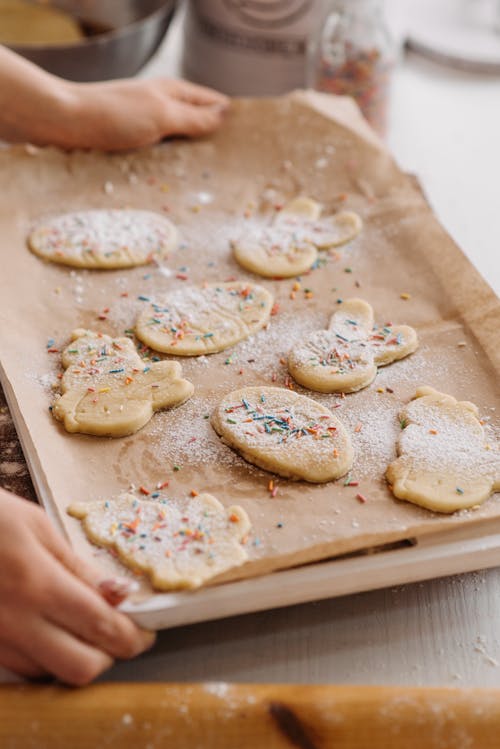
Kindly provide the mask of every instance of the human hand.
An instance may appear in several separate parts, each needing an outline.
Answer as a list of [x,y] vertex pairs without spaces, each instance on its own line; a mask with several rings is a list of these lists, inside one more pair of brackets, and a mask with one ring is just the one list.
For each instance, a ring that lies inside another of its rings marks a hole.
[[[82,83],[68,84],[69,89],[65,99],[65,118],[54,126],[60,128],[60,142],[54,144],[72,148],[95,148],[105,151],[121,151],[153,144],[168,136],[175,135],[200,136],[210,133],[221,125],[224,113],[228,106],[228,99],[215,91],[180,80],[159,79],[150,81],[138,80],[109,81],[102,83]],[[53,137],[52,142],[58,139]]]
[[153,144],[168,136],[183,136],[196,137],[209,134],[220,126],[229,104],[228,98],[210,89],[181,80],[166,79],[146,80],[127,79],[100,83],[78,84],[69,84],[69,94],[66,98],[67,121],[61,127],[62,146],[92,148],[108,151],[120,151]]
[[181,135],[192,137],[205,135],[215,130],[221,123],[229,102],[227,97],[210,89],[180,80],[159,79],[155,80],[126,79],[95,83],[77,83],[64,80],[48,73],[6,48],[0,46],[0,139],[66,148],[93,148],[108,151],[122,151],[152,144],[168,136]]
[[67,683],[80,686],[88,683],[112,665],[114,658],[131,658],[152,646],[155,634],[139,629],[128,617],[112,608],[125,597],[119,581],[103,581],[98,572],[77,557],[63,538],[52,526],[41,508],[0,489],[0,641],[0,665],[24,677],[38,677],[50,674]]

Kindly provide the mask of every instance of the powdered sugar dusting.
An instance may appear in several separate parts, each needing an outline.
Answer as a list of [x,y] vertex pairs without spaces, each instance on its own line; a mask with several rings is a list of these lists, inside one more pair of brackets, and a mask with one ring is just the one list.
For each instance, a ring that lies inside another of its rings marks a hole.
[[82,520],[85,531],[93,542],[107,548],[113,548],[119,553],[121,560],[134,569],[139,568],[149,576],[153,585],[161,589],[192,588],[197,587],[210,578],[232,567],[243,563],[247,558],[247,552],[240,543],[250,530],[250,523],[246,514],[241,508],[234,506],[227,511],[220,502],[209,494],[202,494],[187,500],[167,497],[155,491],[152,499],[140,499],[128,493],[103,501],[71,506],[68,513]]
[[92,210],[64,214],[38,226],[30,236],[30,244],[37,253],[55,261],[65,262],[91,267],[104,263],[111,265],[115,262],[121,265],[126,261],[130,265],[145,262],[150,258],[164,256],[172,247],[176,236],[176,232],[171,222],[159,215],[150,211],[132,210]]
[[358,478],[371,478],[382,477],[387,466],[396,456],[396,443],[401,431],[398,416],[400,404],[388,394],[382,394],[375,400],[370,392],[369,399],[363,394],[359,393],[349,397],[349,401],[339,409],[339,417],[345,425],[352,437],[355,453],[353,468],[353,474]]
[[248,336],[252,331],[260,328],[267,320],[271,311],[272,297],[263,287],[251,284],[233,282],[212,284],[201,287],[193,286],[175,290],[159,298],[141,313],[136,324],[136,332],[139,338],[155,349],[165,352],[195,355],[223,349]]
[[342,425],[329,410],[315,401],[284,388],[248,387],[230,393],[219,403],[212,417],[212,424],[221,437],[238,450],[251,462],[286,477],[299,478],[314,482],[323,482],[337,478],[348,471],[352,462],[352,451],[349,439]]
[[212,395],[204,397],[196,394],[180,408],[172,411],[167,414],[159,414],[157,419],[152,422],[149,429],[149,436],[161,457],[162,462],[181,465],[186,462],[207,465],[233,466],[241,459],[221,441],[210,425],[209,418],[218,401],[222,394],[220,390],[215,389]]
[[484,431],[475,414],[461,403],[455,403],[441,399],[437,402],[429,397],[416,399],[403,409],[401,414],[403,430],[399,442],[399,448],[403,456],[408,455],[415,470],[435,471],[442,474],[450,473],[456,477],[457,485],[462,481],[485,480],[500,482],[500,453],[497,445],[486,442]]

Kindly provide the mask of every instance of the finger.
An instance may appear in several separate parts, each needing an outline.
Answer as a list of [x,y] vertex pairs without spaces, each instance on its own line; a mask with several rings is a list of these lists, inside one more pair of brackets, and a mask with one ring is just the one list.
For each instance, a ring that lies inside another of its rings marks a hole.
[[184,102],[205,106],[219,106],[226,109],[230,103],[230,99],[223,94],[213,89],[202,86],[183,80],[177,80],[173,81],[169,81],[169,93]]
[[105,600],[113,606],[117,606],[131,594],[137,590],[137,582],[124,577],[116,577],[103,580],[101,572],[74,553],[69,545],[61,535],[49,524],[43,528],[41,539],[46,549],[71,572],[93,588],[97,589]]
[[138,584],[134,581],[127,578],[116,577],[114,578],[106,579],[101,581],[98,586],[99,592],[106,601],[111,605],[115,607],[121,603],[130,595],[138,590],[139,588]]
[[39,527],[39,538],[44,547],[58,560],[62,563],[66,569],[93,588],[97,587],[102,579],[102,573],[93,566],[88,563],[75,554],[66,540],[52,525],[45,516]]
[[200,107],[180,102],[177,102],[174,109],[172,101],[170,106],[165,108],[165,122],[163,128],[163,136],[176,135],[185,135],[191,137],[197,137],[208,134],[214,131],[222,124],[223,114],[219,109],[212,107]]
[[24,655],[21,651],[10,646],[0,643],[0,665],[13,673],[26,678],[39,678],[43,676],[47,673],[32,659]]
[[91,589],[63,567],[50,560],[46,572],[51,582],[50,590],[42,603],[42,612],[46,618],[88,643],[116,658],[130,658],[136,656],[153,645],[155,638],[154,634],[141,629],[134,624],[130,618],[117,611],[96,591]]
[[60,680],[71,685],[80,686],[88,684],[100,674],[112,666],[113,660],[109,655],[90,645],[81,641],[68,632],[43,618],[31,618],[25,624],[23,631],[25,640],[24,651],[28,657],[35,661],[43,670],[54,675]]

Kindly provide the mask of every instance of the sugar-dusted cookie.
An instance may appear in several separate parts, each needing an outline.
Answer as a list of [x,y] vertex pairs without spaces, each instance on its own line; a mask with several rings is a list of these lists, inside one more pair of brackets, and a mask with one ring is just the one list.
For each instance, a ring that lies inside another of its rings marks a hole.
[[148,422],[155,411],[182,403],[192,395],[194,388],[190,382],[182,378],[182,369],[178,362],[163,361],[147,363],[140,358],[132,342],[127,338],[116,338],[86,330],[78,329],[73,332],[70,343],[62,353],[62,363],[65,369],[61,382],[61,396],[55,403],[52,410],[54,417],[63,422],[67,431],[104,436],[118,437],[134,433]]
[[362,221],[357,214],[346,211],[322,218],[320,204],[307,197],[303,196],[290,201],[274,218],[271,224],[265,225],[261,223],[248,226],[240,236],[232,240],[231,244],[235,258],[241,266],[259,275],[266,277],[292,277],[309,269],[317,259],[317,251],[344,244],[352,240],[362,228]]
[[112,210],[92,210],[67,213],[45,221],[40,224],[33,230],[28,239],[28,245],[33,252],[46,260],[70,266],[94,269],[116,269],[143,265],[152,261],[164,259],[177,244],[177,230],[169,220],[159,214],[144,210],[114,209]]
[[157,501],[137,499],[133,494],[125,493],[115,498],[70,506],[67,510],[69,514],[82,520],[83,528],[89,539],[97,545],[113,549],[126,567],[146,573],[155,589],[172,590],[198,587],[214,577],[245,562],[247,554],[242,544],[251,527],[247,514],[240,506],[232,506],[227,509],[214,497],[208,494],[202,494],[192,499],[162,499]]
[[295,223],[300,225],[300,220],[304,220],[304,228],[310,230],[312,242],[318,250],[325,250],[334,247],[338,247],[351,241],[361,232],[363,225],[362,220],[359,215],[351,211],[341,211],[334,214],[320,218],[321,214],[321,204],[306,197],[299,197],[287,204],[276,216],[275,223],[279,225]]
[[372,307],[366,302],[359,299],[348,299],[340,305],[332,317],[328,330],[317,331],[291,349],[288,359],[288,368],[294,379],[305,387],[320,392],[355,392],[369,385],[376,376],[378,366],[383,366],[405,357],[416,350],[418,343],[417,335],[414,329],[405,325],[387,325],[374,327]]
[[155,350],[178,355],[193,356],[217,352],[229,347],[246,338],[264,326],[269,318],[273,303],[273,297],[265,288],[251,283],[231,282],[209,284],[202,287],[184,287],[165,294],[162,299],[151,303],[138,317],[135,330],[138,338]]
[[310,237],[309,232],[301,226],[296,218],[266,226],[248,227],[240,237],[230,241],[236,261],[244,268],[260,276],[270,278],[286,278],[299,275],[310,269],[317,259],[318,252]]
[[457,401],[454,397],[439,392],[430,387],[419,387],[414,398],[400,413],[402,432],[397,444],[398,458],[387,468],[386,477],[395,496],[437,512],[448,513],[477,505],[489,497],[492,492],[500,489],[500,452],[498,444],[488,444],[474,404],[466,401]]
[[315,221],[319,219],[322,209],[321,204],[306,196],[298,196],[285,204],[275,217],[275,222],[280,223],[290,217],[294,219],[299,219],[301,218],[307,221]]
[[350,439],[341,422],[325,407],[311,399],[286,389],[271,387],[248,387],[230,393],[223,398],[212,415],[212,426],[225,442],[249,462],[259,467],[288,478],[316,483],[321,483],[333,480],[345,474],[352,467],[353,451]]

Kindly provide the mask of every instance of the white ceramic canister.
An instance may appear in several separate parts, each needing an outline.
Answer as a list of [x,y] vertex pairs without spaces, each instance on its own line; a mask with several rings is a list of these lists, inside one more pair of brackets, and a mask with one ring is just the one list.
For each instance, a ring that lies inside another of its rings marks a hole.
[[187,0],[184,34],[184,45],[182,69],[183,76],[192,81],[218,89],[230,95],[249,96],[278,95],[306,85],[306,52],[308,39],[320,21],[323,9],[323,0]]

